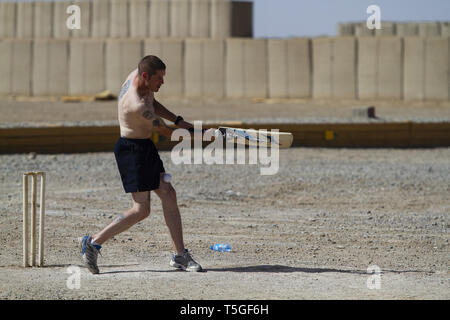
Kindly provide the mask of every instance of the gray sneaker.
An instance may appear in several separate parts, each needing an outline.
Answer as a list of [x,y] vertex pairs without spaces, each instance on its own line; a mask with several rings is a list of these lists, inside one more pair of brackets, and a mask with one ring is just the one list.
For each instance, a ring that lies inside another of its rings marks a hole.
[[187,249],[184,249],[183,253],[178,255],[172,253],[172,257],[170,262],[170,266],[187,271],[198,272],[204,271],[203,270],[201,266],[201,265],[196,262],[191,256]]
[[101,246],[97,245],[94,245],[90,242],[92,241],[92,237],[88,235],[86,235],[86,236],[78,238],[78,239],[80,246],[82,257],[85,264],[89,271],[94,274],[98,274],[99,270],[97,265],[97,261],[98,253],[100,253]]

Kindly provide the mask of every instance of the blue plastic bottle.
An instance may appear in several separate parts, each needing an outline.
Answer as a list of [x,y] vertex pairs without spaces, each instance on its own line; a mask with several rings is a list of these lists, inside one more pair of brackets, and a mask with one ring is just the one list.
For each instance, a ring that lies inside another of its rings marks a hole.
[[212,245],[211,245],[210,249],[214,251],[223,252],[230,252],[231,250],[231,245],[229,244],[214,244]]

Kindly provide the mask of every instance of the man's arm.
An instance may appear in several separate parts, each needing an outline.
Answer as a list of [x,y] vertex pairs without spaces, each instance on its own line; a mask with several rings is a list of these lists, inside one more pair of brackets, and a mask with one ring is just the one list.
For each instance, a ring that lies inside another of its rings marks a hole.
[[[163,118],[173,122],[175,122],[177,118],[177,116],[171,112],[161,104],[155,99],[154,100],[154,108],[156,116],[160,117],[160,119],[162,123],[161,127],[159,127],[160,132],[168,137],[171,137],[164,132],[166,132],[170,131],[170,133],[174,131],[174,130],[167,126],[161,118]],[[177,127],[189,130],[192,134],[194,132],[194,128],[193,124],[190,123],[183,120],[182,120],[177,123]],[[202,134],[206,132],[208,130],[206,129],[202,129]],[[158,127],[155,123],[154,121],[154,126]],[[212,130],[214,129],[209,129]]]
[[[154,100],[154,106],[155,114],[162,118],[166,119],[172,122],[176,122],[177,116],[171,112],[165,107],[155,99]],[[178,122],[177,126],[181,128],[188,129],[193,128],[192,124],[183,120]]]
[[162,118],[158,117],[155,117],[157,118],[153,120],[153,127],[159,132],[163,135],[170,139],[173,131],[175,130],[173,129],[166,125],[166,124]]
[[172,133],[175,130],[167,126],[167,125],[161,117],[156,114],[156,110],[154,114],[147,106],[142,114],[143,117],[148,120],[152,121],[153,129],[158,132],[167,137],[170,138]]

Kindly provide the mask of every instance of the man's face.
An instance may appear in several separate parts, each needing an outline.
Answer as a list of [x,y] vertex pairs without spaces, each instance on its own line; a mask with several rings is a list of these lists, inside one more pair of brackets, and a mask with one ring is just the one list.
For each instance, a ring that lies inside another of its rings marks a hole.
[[158,70],[154,75],[150,76],[149,75],[148,73],[144,72],[142,73],[142,77],[144,80],[144,86],[149,90],[153,92],[158,92],[160,88],[164,82],[165,70]]

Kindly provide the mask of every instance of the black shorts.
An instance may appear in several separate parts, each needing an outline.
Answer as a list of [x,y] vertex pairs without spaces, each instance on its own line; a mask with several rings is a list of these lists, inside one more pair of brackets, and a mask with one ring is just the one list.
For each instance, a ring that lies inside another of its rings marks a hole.
[[165,172],[164,167],[157,150],[152,140],[150,139],[132,139],[120,137],[115,145],[114,152],[124,189],[126,193],[135,192],[151,191],[159,188],[160,180],[160,173]]

